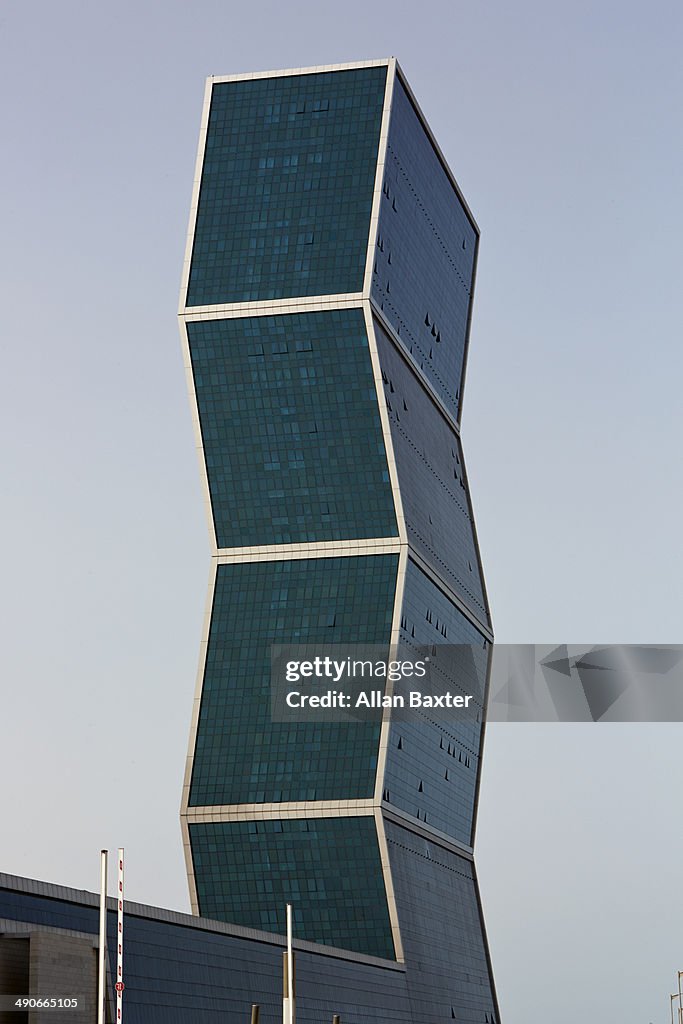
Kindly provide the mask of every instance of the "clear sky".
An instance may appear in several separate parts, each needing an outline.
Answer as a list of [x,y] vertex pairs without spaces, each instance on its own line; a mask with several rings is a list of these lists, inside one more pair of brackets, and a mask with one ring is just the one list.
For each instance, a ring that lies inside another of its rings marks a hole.
[[[2,443],[0,810],[0,870],[96,890],[100,847],[126,846],[129,898],[178,909],[188,909],[177,817],[209,566],[209,547],[175,317],[205,76],[397,55],[483,230],[462,431],[498,641],[533,643],[681,643],[681,315],[683,8],[673,1],[464,3],[273,2],[4,0],[0,12],[2,366]],[[681,802],[683,726],[496,726],[487,738],[478,845],[479,874],[504,1024],[614,1020],[634,1024],[668,1020],[668,995],[683,964],[681,933]]]

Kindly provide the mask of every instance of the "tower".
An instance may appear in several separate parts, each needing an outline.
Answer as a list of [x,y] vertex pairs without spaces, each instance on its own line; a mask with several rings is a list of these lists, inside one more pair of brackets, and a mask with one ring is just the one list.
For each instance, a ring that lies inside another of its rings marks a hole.
[[276,723],[270,718],[270,645],[279,643],[468,644],[485,674],[492,636],[460,440],[460,420],[479,230],[394,58],[357,64],[209,79],[207,85],[180,304],[180,321],[213,547],[211,583],[181,810],[193,912],[269,931],[282,931],[284,902],[294,902],[296,934],[312,941],[405,964],[415,1020],[497,1021],[497,1010],[472,853],[483,734],[482,721],[450,723],[422,717],[382,723]]

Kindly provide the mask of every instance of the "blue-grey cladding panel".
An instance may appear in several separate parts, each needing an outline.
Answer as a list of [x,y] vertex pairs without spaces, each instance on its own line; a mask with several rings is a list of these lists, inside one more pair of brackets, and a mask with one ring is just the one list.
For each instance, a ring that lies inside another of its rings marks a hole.
[[422,1024],[444,1024],[454,1020],[460,1024],[495,1024],[497,1017],[493,983],[489,967],[484,929],[479,910],[477,886],[471,862],[387,820],[386,832],[400,928],[408,972],[408,989],[414,1019]]
[[[391,724],[383,786],[385,800],[468,846],[472,839],[482,728],[477,720],[453,721],[426,710],[415,709]],[[485,679],[489,644],[447,597],[413,562],[408,561],[401,621],[400,643],[408,656],[420,645],[468,645],[466,653],[479,682]],[[466,678],[443,679],[444,689],[467,693],[473,690]],[[461,659],[457,659],[456,675],[463,670]]]
[[364,317],[361,308],[294,314],[188,322],[187,331],[218,548],[297,543],[396,535],[396,521]]
[[375,328],[402,503],[410,544],[484,625],[489,625],[478,561],[461,445],[455,432],[384,330],[376,323]]
[[285,909],[288,902],[293,906],[293,932],[302,939],[387,959],[395,956],[374,816],[362,816],[293,818],[197,823],[189,826],[200,913],[206,917],[282,934],[286,932]]
[[380,724],[370,721],[319,724],[312,721],[276,722],[271,719],[271,644],[389,643],[399,557],[394,554],[248,562],[218,565],[204,674],[189,801],[191,806],[248,803],[369,798],[374,791]]
[[387,318],[448,408],[456,415],[460,405],[461,383],[473,278],[477,234],[398,77],[393,94],[386,163],[374,264],[372,294]]
[[285,76],[215,84],[213,88],[199,198],[187,302],[189,306],[361,291],[364,274],[386,78],[386,65],[328,73]]

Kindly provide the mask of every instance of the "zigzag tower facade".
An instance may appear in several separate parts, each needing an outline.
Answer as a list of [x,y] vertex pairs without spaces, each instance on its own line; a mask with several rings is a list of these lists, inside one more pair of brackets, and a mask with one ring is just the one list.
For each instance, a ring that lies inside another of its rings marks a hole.
[[395,59],[210,79],[207,84],[180,306],[181,328],[213,549],[210,589],[180,817],[194,914],[281,934],[286,901],[294,904],[295,933],[304,939],[405,966],[413,1020],[498,1022],[498,1012],[472,854],[484,727],[481,720],[462,723],[427,720],[343,723],[275,723],[270,718],[270,645],[277,644],[471,645],[485,675],[493,639],[460,440],[460,421],[479,231]]

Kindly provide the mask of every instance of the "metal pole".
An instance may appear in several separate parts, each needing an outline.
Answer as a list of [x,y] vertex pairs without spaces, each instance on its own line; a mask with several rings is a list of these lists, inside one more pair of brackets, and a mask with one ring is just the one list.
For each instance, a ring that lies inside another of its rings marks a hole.
[[251,1011],[251,1024],[259,1024],[259,1018],[260,1006],[257,1004],[252,1004]]
[[287,988],[289,1008],[289,1015],[288,1024],[294,1024],[295,1017],[294,1008],[294,969],[292,945],[292,908],[291,904],[287,904]]
[[106,972],[106,909],[107,887],[107,866],[108,850],[101,850],[100,895],[99,932],[98,967],[98,1001],[97,1024],[104,1024],[104,1016]]
[[683,971],[677,971],[678,981],[679,1012],[679,1016],[680,1024],[683,1024],[683,994],[681,984],[681,980],[683,977]]
[[333,1024],[341,1024],[340,1017],[340,1015],[334,1013],[333,1018]]
[[294,1024],[295,1020],[295,962],[292,947],[292,910],[291,905],[287,903],[287,931],[286,948],[283,952],[283,1024]]
[[117,980],[116,988],[117,1006],[117,1024],[121,1024],[122,1020],[123,978],[123,911],[124,889],[124,848],[118,848],[118,881],[117,904]]

